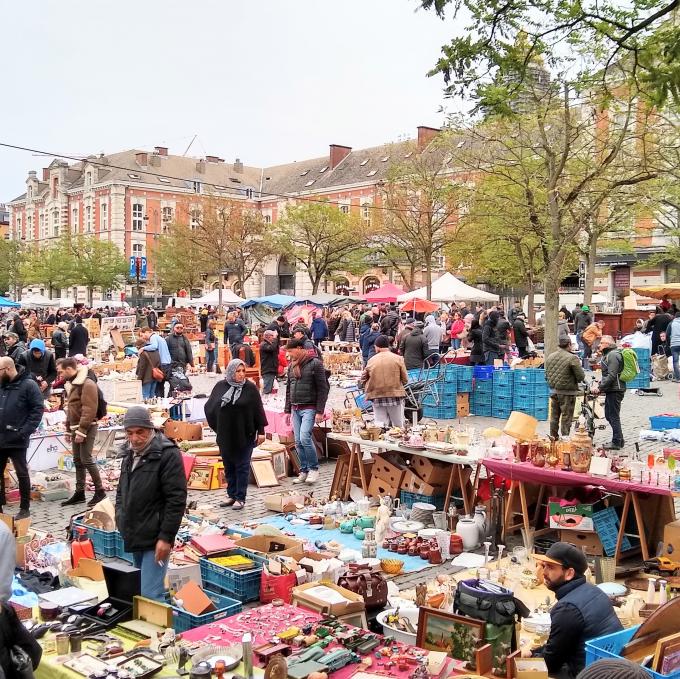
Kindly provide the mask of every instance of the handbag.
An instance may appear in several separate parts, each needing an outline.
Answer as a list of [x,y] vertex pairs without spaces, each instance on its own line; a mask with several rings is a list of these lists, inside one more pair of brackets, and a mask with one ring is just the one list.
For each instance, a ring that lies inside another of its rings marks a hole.
[[388,592],[387,583],[384,577],[379,573],[371,570],[370,566],[363,564],[349,564],[348,570],[339,578],[338,585],[347,589],[363,597],[365,604],[367,610],[384,607],[387,602]]
[[468,579],[458,583],[454,599],[454,612],[460,614],[495,625],[510,625],[515,623],[516,619],[528,616],[531,612],[520,600],[516,599],[511,591],[493,583],[475,579]]
[[160,368],[154,367],[152,369],[152,376],[153,380],[158,381],[162,381],[165,379],[165,375],[163,371]]
[[34,673],[31,659],[24,649],[17,645],[16,645],[11,648],[9,653],[10,657],[10,662],[13,669],[13,676],[16,679],[34,679]]
[[297,578],[295,573],[281,574],[273,574],[269,572],[268,568],[264,566],[261,573],[260,594],[260,603],[265,604],[271,603],[275,599],[280,598],[287,604],[292,603],[292,590],[297,584]]

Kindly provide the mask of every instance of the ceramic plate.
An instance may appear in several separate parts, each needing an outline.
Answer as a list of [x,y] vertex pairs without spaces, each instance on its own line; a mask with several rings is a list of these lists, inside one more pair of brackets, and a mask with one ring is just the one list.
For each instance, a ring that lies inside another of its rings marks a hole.
[[423,523],[416,521],[401,520],[397,520],[392,523],[391,527],[393,531],[400,533],[416,533],[421,530],[425,527]]
[[623,596],[628,593],[628,588],[624,585],[619,583],[613,582],[607,582],[596,585],[596,586],[609,596]]
[[421,502],[415,502],[412,506],[412,510],[417,510],[415,509],[431,512],[437,511],[435,505],[427,503]]

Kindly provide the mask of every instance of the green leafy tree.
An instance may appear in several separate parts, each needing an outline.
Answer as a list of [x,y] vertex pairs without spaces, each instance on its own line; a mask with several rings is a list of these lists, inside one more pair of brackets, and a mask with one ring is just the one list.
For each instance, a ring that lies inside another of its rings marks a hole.
[[365,241],[366,222],[358,215],[342,213],[335,205],[307,202],[302,204],[288,207],[284,216],[276,224],[279,247],[284,253],[303,267],[308,274],[312,287],[312,293],[316,294],[323,279],[356,264],[356,255],[361,251]]
[[27,257],[27,249],[26,244],[21,241],[15,240],[0,240],[0,261],[2,261],[2,266],[0,266],[0,287],[4,293],[13,291],[15,299],[19,300],[21,296],[21,291],[24,286],[25,279],[24,276]]
[[76,259],[70,248],[70,241],[68,236],[63,236],[59,241],[40,247],[35,245],[27,249],[26,261],[24,265],[24,279],[29,282],[48,286],[49,296],[51,299],[54,291],[74,284],[77,280],[76,265]]
[[166,235],[161,236],[155,249],[155,259],[159,281],[162,287],[176,292],[181,289],[191,290],[201,287],[205,273],[211,270],[211,267],[202,251],[193,241],[188,225],[180,223],[175,223],[170,226]]
[[94,288],[100,288],[102,292],[111,289],[117,289],[123,286],[128,272],[128,263],[116,245],[108,241],[101,240],[92,236],[78,235],[70,238],[68,242],[68,248],[75,261],[74,283],[86,287],[88,292],[88,304],[92,304]]
[[552,71],[569,78],[572,85],[579,83],[591,87],[597,84],[614,91],[624,79],[644,93],[658,106],[670,99],[680,102],[680,27],[675,18],[680,0],[633,0],[623,3],[613,0],[493,0],[481,3],[476,0],[420,0],[424,9],[434,9],[441,18],[451,13],[458,21],[459,35],[442,47],[441,54],[431,74],[443,74],[449,95],[462,94],[473,97],[479,104],[507,109],[508,104],[521,93],[522,85],[535,75],[536,58],[544,58]]

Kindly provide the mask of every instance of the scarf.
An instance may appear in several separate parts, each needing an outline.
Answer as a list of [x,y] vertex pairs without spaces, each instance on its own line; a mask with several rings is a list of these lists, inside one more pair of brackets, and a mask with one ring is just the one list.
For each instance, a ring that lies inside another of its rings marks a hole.
[[241,394],[245,382],[238,382],[235,380],[236,370],[241,366],[245,366],[245,363],[239,359],[232,359],[226,367],[225,376],[225,381],[229,384],[229,388],[226,391],[221,400],[221,407],[224,407],[230,404],[235,404],[238,400]]

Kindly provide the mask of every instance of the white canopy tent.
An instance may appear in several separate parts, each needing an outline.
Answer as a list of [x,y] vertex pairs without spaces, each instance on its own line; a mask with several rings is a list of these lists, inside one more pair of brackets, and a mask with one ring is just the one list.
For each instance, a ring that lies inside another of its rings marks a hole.
[[[191,300],[191,306],[199,306],[204,304],[215,305],[219,304],[219,290],[216,289],[199,298]],[[235,305],[245,301],[245,300],[237,295],[230,289],[222,289],[222,303],[224,304]]]
[[56,301],[38,293],[34,293],[25,297],[20,300],[20,304],[24,307],[28,308],[43,307],[50,307],[55,306],[54,301]]
[[[560,293],[559,298],[559,303],[560,307],[564,305],[570,311],[578,305],[583,305],[583,292],[577,293]],[[593,293],[591,297],[591,305],[604,305],[608,304],[608,299],[605,295],[598,293]],[[534,296],[534,306],[541,306],[545,305],[545,298],[543,293],[536,293]],[[528,298],[525,296],[523,303],[524,310],[527,311]]]
[[399,296],[397,301],[402,302],[415,298],[428,299],[434,302],[475,301],[478,302],[494,302],[499,301],[499,296],[493,294],[466,284],[447,271],[438,279],[432,283],[432,292],[430,296],[427,295],[427,288],[423,287]]

